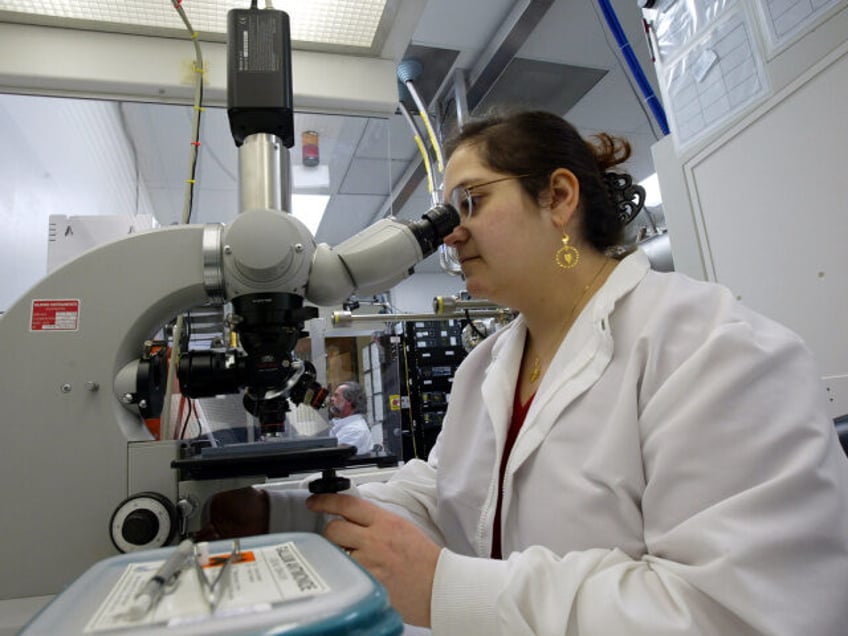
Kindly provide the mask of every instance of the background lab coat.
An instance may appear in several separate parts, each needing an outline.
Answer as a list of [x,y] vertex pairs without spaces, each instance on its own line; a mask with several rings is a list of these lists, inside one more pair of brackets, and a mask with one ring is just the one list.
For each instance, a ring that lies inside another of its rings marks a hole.
[[[432,599],[433,634],[559,634],[587,636],[743,635],[836,636],[848,626],[848,465],[825,410],[820,375],[807,349],[791,331],[739,305],[728,290],[678,275],[652,272],[643,253],[628,255],[580,315],[544,376],[508,462],[504,483],[503,562],[486,559],[490,551],[500,457],[508,425],[526,328],[521,318],[480,344],[464,361],[456,375],[442,433],[427,462],[409,461],[390,482],[360,485],[359,493],[413,519],[444,546],[437,568]],[[272,517],[306,518],[298,501],[273,498]]]
[[339,444],[345,444],[357,447],[357,454],[361,454],[370,453],[374,447],[373,438],[368,423],[362,414],[356,413],[343,418],[334,418],[332,421],[332,427],[328,436],[336,437]]

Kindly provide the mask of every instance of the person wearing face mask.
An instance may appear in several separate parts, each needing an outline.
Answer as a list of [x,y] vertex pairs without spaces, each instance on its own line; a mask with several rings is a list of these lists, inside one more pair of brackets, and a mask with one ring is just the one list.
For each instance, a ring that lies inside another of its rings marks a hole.
[[[324,494],[302,499],[266,497],[257,504],[260,531],[313,527],[343,548],[387,587],[391,602],[408,623],[430,627],[433,634],[495,635],[652,636],[714,635],[833,636],[848,626],[848,465],[827,412],[818,369],[809,351],[793,332],[740,304],[729,289],[678,274],[654,272],[640,250],[613,259],[624,225],[621,212],[640,197],[617,167],[630,155],[627,142],[604,133],[587,142],[559,115],[530,111],[472,121],[446,144],[445,197],[460,213],[461,222],[444,241],[457,254],[470,294],[518,310],[518,318],[474,348],[457,370],[440,437],[427,460],[409,460],[388,482],[359,485],[358,495]],[[250,518],[253,505],[244,505],[222,519]]]
[[329,410],[332,426],[329,433],[330,437],[336,437],[339,444],[345,444],[355,446],[358,454],[371,453],[374,443],[371,431],[365,416],[367,409],[366,396],[361,386],[357,382],[349,381],[337,386],[332,395]]

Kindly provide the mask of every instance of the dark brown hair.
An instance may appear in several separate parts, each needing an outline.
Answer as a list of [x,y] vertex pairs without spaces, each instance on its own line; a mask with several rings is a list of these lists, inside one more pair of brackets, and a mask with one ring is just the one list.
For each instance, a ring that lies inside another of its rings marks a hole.
[[494,171],[512,175],[527,174],[532,175],[521,179],[523,189],[537,201],[548,187],[550,174],[558,168],[565,168],[574,173],[580,184],[580,213],[585,240],[601,251],[618,244],[622,238],[624,223],[611,199],[604,174],[611,168],[625,161],[631,154],[630,144],[624,139],[604,133],[594,136],[593,143],[585,141],[572,125],[558,115],[541,111],[523,111],[510,114],[492,114],[482,119],[469,121],[458,133],[445,143],[445,153],[448,158],[459,146],[473,145],[479,149],[481,160]]

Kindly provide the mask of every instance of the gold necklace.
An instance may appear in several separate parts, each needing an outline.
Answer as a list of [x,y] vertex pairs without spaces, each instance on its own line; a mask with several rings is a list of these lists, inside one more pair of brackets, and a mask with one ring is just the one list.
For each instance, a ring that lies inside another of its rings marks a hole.
[[[590,289],[599,278],[601,274],[606,268],[610,261],[604,260],[600,268],[584,288],[577,300],[571,309],[569,315],[562,333],[565,333],[570,327],[576,310],[583,300]],[[530,383],[534,383],[539,379],[541,372],[541,360],[539,355],[536,355],[529,378]]]

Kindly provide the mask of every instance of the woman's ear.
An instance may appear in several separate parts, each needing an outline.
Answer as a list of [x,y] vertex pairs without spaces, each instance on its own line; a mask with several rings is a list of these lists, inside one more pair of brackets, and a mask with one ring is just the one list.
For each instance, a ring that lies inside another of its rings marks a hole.
[[575,174],[566,168],[559,168],[550,174],[550,207],[552,218],[559,227],[565,227],[578,208],[580,196],[579,182]]

